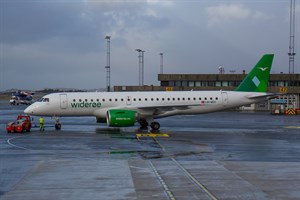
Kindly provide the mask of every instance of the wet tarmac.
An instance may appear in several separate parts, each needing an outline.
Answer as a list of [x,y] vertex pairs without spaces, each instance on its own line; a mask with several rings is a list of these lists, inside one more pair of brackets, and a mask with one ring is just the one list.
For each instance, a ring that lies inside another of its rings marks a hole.
[[181,116],[159,119],[162,128],[155,136],[146,131],[141,131],[136,127],[117,129],[109,129],[103,124],[97,124],[93,117],[62,118],[62,131],[54,131],[53,120],[46,118],[46,132],[40,132],[34,127],[30,133],[16,134],[7,134],[5,130],[5,124],[15,119],[17,115],[23,111],[25,107],[16,107],[0,104],[0,199],[6,200],[75,199],[102,199],[106,200],[127,199],[265,199],[300,199],[300,116],[274,116],[267,113],[235,112],[224,112],[193,116]]

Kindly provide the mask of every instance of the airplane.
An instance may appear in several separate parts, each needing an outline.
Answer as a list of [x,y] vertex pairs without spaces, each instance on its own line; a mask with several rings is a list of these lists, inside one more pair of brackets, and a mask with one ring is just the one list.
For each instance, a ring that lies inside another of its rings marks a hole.
[[[274,54],[265,54],[240,84],[234,91],[180,91],[124,92],[86,92],[54,93],[46,95],[25,109],[24,112],[29,115],[58,117],[69,116],[95,116],[97,121],[105,123],[110,127],[127,127],[134,126],[137,121],[143,129],[147,129],[150,124],[151,129],[156,131],[160,129],[160,124],[154,119],[177,115],[190,115],[214,112],[220,111],[232,108],[268,100],[275,94],[266,92],[269,76],[273,60]],[[61,126],[58,119],[55,128],[60,130]]]

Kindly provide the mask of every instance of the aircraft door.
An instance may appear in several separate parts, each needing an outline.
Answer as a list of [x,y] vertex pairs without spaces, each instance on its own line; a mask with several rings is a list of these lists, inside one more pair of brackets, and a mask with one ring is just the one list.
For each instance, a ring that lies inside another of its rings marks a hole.
[[126,103],[127,105],[131,105],[132,101],[130,96],[127,96],[126,99]]
[[228,100],[229,101],[227,92],[221,92],[222,96],[222,101],[224,106],[226,106],[228,104]]
[[66,109],[67,107],[67,94],[60,94],[60,105],[61,109]]

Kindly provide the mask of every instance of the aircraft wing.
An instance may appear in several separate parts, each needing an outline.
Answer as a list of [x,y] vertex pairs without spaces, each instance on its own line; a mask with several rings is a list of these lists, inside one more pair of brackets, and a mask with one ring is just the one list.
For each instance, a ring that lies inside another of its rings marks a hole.
[[154,115],[158,115],[163,114],[166,112],[172,111],[175,110],[187,110],[192,106],[198,106],[201,104],[194,104],[192,105],[166,105],[154,106],[144,106],[135,108],[135,109],[139,114],[142,118],[147,118],[151,117],[151,119]]
[[273,97],[273,98],[278,96],[278,94],[272,93],[266,93],[262,95],[261,94],[257,95],[258,94],[252,95],[247,96],[247,98],[252,99],[258,99],[265,98],[269,99]]

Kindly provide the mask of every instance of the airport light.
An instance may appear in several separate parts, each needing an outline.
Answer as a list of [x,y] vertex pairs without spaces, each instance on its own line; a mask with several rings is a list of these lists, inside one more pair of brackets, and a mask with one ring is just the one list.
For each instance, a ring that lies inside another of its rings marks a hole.
[[105,38],[107,41],[107,62],[105,67],[106,69],[106,82],[107,92],[110,92],[110,40],[111,36],[106,36]]
[[139,54],[138,59],[139,57],[139,86],[143,86],[144,84],[144,53],[145,51],[141,49],[136,49],[136,50]]

